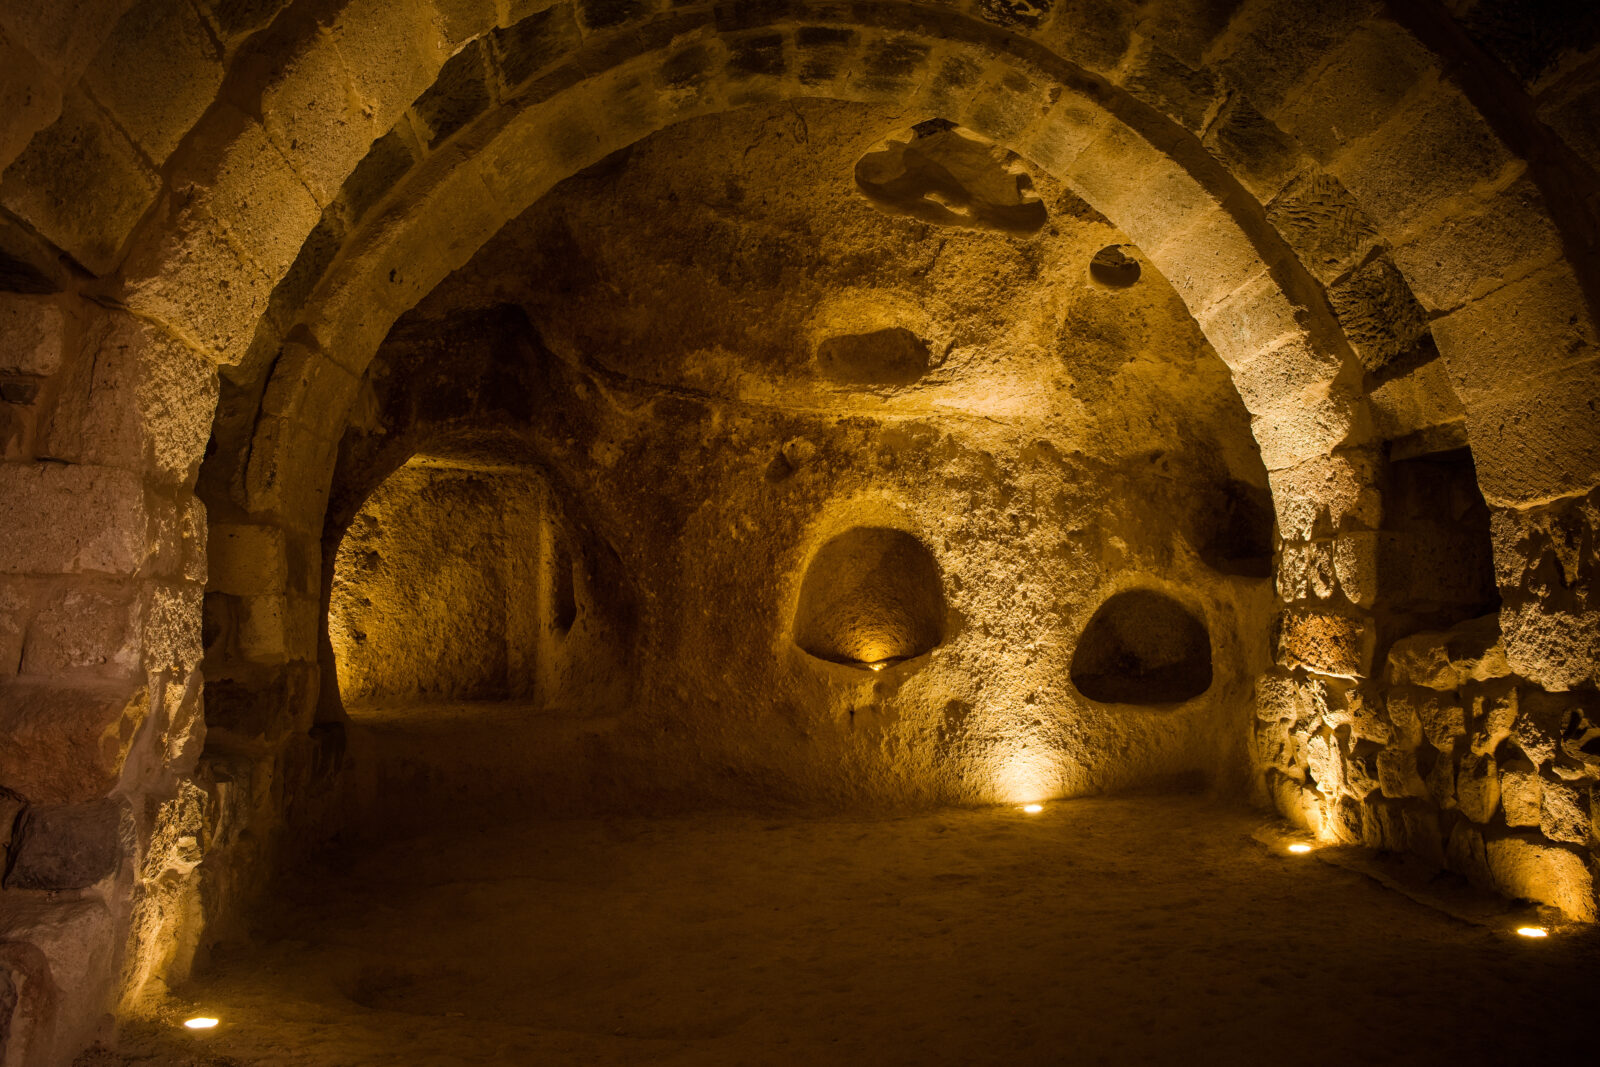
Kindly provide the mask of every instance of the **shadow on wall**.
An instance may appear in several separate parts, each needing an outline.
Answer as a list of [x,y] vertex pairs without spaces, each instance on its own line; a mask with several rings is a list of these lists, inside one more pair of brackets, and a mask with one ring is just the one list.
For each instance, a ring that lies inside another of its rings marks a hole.
[[1084,630],[1072,660],[1071,679],[1082,695],[1100,702],[1150,705],[1178,703],[1204,694],[1212,684],[1212,661],[1210,637],[1203,623],[1173,598],[1151,590],[1132,590],[1111,596],[1093,615]]

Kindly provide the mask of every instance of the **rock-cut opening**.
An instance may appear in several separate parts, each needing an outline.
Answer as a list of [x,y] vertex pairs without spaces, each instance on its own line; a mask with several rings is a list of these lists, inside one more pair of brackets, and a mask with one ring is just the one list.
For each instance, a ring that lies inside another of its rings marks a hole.
[[827,541],[813,558],[803,581],[794,624],[794,642],[804,651],[820,659],[859,666],[890,663],[922,655],[937,646],[943,639],[945,607],[939,568],[926,546],[912,535],[892,528],[856,527]]
[[1102,702],[1152,705],[1177,703],[1205,693],[1212,683],[1211,641],[1203,623],[1173,598],[1151,590],[1134,590],[1113,595],[1100,606],[1084,629],[1070,666],[1071,681],[1085,697]]

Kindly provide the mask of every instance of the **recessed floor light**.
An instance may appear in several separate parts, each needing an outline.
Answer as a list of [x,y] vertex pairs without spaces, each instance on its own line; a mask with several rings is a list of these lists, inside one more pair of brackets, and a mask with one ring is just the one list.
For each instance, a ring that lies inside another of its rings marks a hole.
[[1036,803],[1032,803],[1023,806],[1022,810],[1026,813],[1031,814],[1037,814],[1043,812],[1043,805]]
[[1517,928],[1516,933],[1523,937],[1536,939],[1548,937],[1548,931],[1541,927],[1525,926]]
[[187,1028],[194,1030],[210,1029],[216,1027],[220,1021],[216,1018],[212,1017],[194,1017],[185,1021],[183,1025]]
[[1288,851],[1297,854],[1304,854],[1312,851],[1312,846],[1305,843],[1295,843],[1288,846]]

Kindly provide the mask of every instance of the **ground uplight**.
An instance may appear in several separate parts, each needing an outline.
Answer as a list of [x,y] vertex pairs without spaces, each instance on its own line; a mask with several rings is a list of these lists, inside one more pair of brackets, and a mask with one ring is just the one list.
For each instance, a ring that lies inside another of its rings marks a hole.
[[219,1022],[218,1018],[201,1016],[188,1019],[182,1024],[187,1028],[193,1030],[204,1030],[213,1028],[217,1026]]
[[1042,812],[1043,808],[1042,804],[1036,803],[1031,803],[1023,806],[1022,809],[1025,813],[1032,814],[1037,814]]
[[1523,937],[1536,939],[1548,937],[1548,932],[1544,927],[1524,926],[1516,929],[1517,934]]
[[1312,845],[1302,842],[1298,842],[1288,845],[1288,851],[1297,854],[1305,854],[1312,851]]

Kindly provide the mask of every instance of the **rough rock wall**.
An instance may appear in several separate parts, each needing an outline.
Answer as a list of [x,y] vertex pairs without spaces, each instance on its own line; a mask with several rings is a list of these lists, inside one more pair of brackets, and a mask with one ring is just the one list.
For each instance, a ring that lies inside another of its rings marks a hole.
[[367,501],[346,532],[336,556],[328,625],[336,655],[339,687],[347,708],[359,704],[532,696],[537,692],[539,647],[555,628],[554,611],[547,601],[555,558],[548,538],[542,487],[528,477],[506,472],[486,472],[413,462],[391,475]]
[[[622,661],[627,692],[512,726],[544,738],[498,770],[461,752],[496,796],[545,807],[767,801],[839,805],[985,802],[1184,781],[1243,791],[1249,685],[1266,660],[1272,511],[1239,394],[1165,280],[1151,268],[1134,285],[1103,285],[1088,270],[1098,251],[1127,240],[1068,192],[995,148],[960,143],[960,160],[939,155],[946,129],[924,155],[944,167],[940,202],[961,204],[1021,178],[1047,223],[1031,230],[987,225],[980,212],[932,223],[864,194],[855,165],[887,139],[915,137],[893,110],[811,103],[763,108],[668,130],[559,187],[400,325],[368,374],[331,491],[336,510],[398,457],[395,442],[445,441],[549,471],[553,494],[580,513],[575,554],[614,561],[611,599],[637,605]],[[1131,588],[1165,593],[1203,625],[1208,684],[1140,699],[1093,700],[1073,686],[1068,669],[1084,628],[1108,597]],[[897,531],[919,549],[879,552],[820,578],[830,546],[866,530]],[[858,598],[805,597],[807,579],[859,584]],[[824,649],[816,633],[857,635]],[[403,778],[387,788],[404,805]]]

